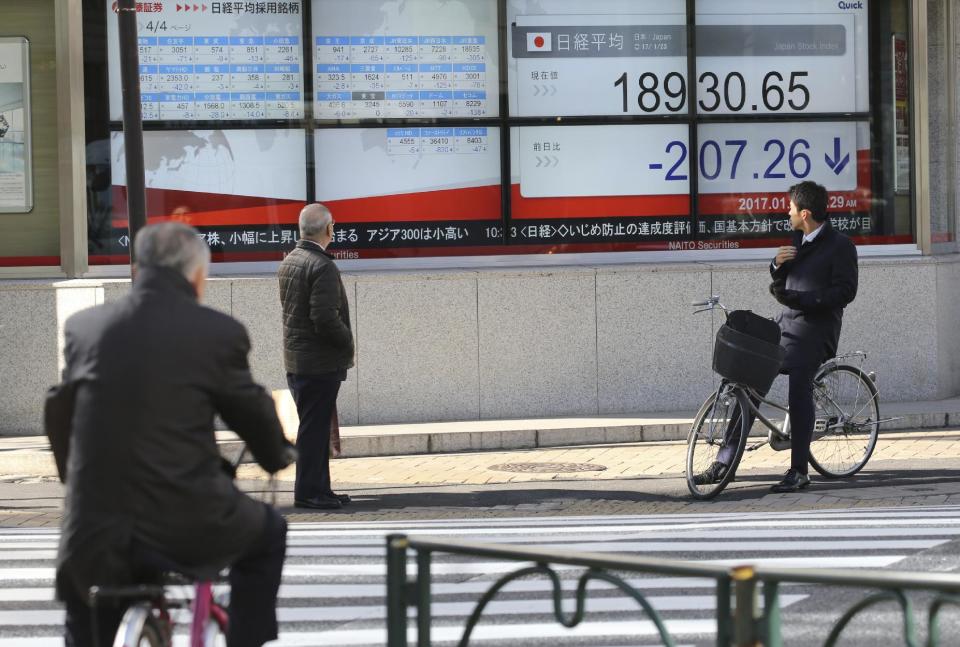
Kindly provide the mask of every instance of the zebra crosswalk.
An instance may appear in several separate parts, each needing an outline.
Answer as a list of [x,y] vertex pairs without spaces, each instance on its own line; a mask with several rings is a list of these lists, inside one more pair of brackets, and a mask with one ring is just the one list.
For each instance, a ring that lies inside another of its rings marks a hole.
[[[393,533],[447,539],[686,560],[723,565],[758,564],[785,567],[885,568],[923,551],[936,548],[960,536],[960,508],[944,507],[823,511],[665,515],[634,517],[571,517],[379,522],[291,523],[278,612],[282,632],[276,646],[384,646],[386,641],[385,537]],[[632,598],[605,582],[590,583],[586,620],[573,630],[562,627],[553,617],[552,585],[546,578],[517,580],[506,586],[488,607],[469,644],[487,646],[530,645],[611,647],[640,644],[660,644],[655,627]],[[62,645],[63,610],[53,599],[54,560],[58,535],[55,529],[0,529],[0,647],[44,647]],[[456,645],[478,598],[501,576],[525,564],[435,554],[432,567],[432,645]],[[645,596],[681,645],[711,644],[715,625],[714,581],[708,579],[622,574],[628,583]],[[784,585],[779,600],[785,610],[811,596],[811,586]],[[565,612],[575,609],[571,595],[582,568],[556,567],[566,591]],[[186,634],[178,634],[176,644],[186,645]],[[411,623],[411,645],[416,633]]]

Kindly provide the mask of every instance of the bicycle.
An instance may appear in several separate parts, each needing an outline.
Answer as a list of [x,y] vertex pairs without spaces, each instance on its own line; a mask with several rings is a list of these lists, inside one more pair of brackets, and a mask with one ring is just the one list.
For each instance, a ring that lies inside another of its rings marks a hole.
[[168,587],[176,586],[193,587],[194,591],[190,604],[190,647],[221,647],[226,645],[225,639],[228,621],[227,602],[214,595],[213,584],[226,582],[222,573],[202,573],[184,574],[185,568],[165,572],[160,583],[151,585],[140,584],[127,587],[92,588],[90,592],[91,605],[94,609],[103,600],[128,603],[128,607],[122,619],[112,647],[169,647],[172,643],[179,609],[185,609],[188,603],[187,596],[174,597],[169,594]]
[[[118,628],[112,647],[172,647],[174,634],[179,617],[189,604],[190,624],[189,647],[225,647],[228,624],[229,595],[217,594],[214,590],[214,584],[225,584],[227,580],[225,571],[195,569],[181,566],[158,554],[147,552],[147,560],[160,575],[159,582],[121,587],[92,587],[89,592],[91,607],[95,609],[104,600],[128,605]],[[244,460],[247,450],[245,445],[233,462],[224,460],[224,467],[235,477],[237,468]],[[271,505],[275,507],[277,498],[277,474],[270,474],[267,489]],[[170,596],[169,587],[193,587],[193,595]],[[287,465],[296,461],[296,451],[290,446],[287,457]],[[100,636],[94,623],[94,636]]]
[[[768,444],[777,452],[791,448],[789,408],[784,405],[763,397],[751,386],[722,378],[715,392],[709,396],[698,411],[688,436],[686,463],[686,482],[691,495],[697,499],[706,500],[714,498],[732,481],[745,452],[754,451]],[[879,418],[879,394],[873,373],[865,373],[863,367],[867,353],[857,351],[828,359],[817,369],[814,380],[815,424],[810,450],[810,463],[823,477],[833,479],[853,476],[865,466],[875,449],[881,423],[893,420]],[[724,475],[715,482],[697,484],[694,477],[711,466],[727,443],[735,443],[734,456]],[[749,417],[740,414],[747,410],[768,430],[766,439],[748,446],[750,432]],[[706,300],[694,303],[695,314],[720,308],[727,318],[730,312],[715,294]],[[762,403],[784,413],[783,423],[776,424],[760,411],[757,403]],[[727,431],[731,421],[740,428],[728,435]]]

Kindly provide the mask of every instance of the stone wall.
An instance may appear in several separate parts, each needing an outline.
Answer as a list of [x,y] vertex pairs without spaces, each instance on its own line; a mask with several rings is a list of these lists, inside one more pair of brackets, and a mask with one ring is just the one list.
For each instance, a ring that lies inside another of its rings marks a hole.
[[[726,305],[773,316],[779,308],[766,291],[769,280],[766,262],[739,262],[461,271],[358,272],[344,274],[357,341],[357,364],[342,387],[338,405],[343,424],[493,419],[695,410],[715,382],[710,365],[713,332],[721,317],[706,313],[694,316],[689,303],[719,293]],[[840,351],[866,350],[886,401],[932,400],[960,395],[960,254],[942,257],[862,258],[859,296],[846,312]],[[0,283],[0,434],[40,433],[43,392],[59,375],[62,322],[76,310],[121,297],[130,287],[122,280]],[[251,364],[255,377],[271,389],[286,388],[282,366],[279,300],[273,275],[211,279],[206,304],[232,314],[247,326],[252,340]]]

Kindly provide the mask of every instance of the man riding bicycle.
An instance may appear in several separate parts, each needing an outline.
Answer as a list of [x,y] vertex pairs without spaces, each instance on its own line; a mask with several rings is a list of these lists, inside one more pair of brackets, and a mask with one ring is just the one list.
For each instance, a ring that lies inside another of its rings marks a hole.
[[[788,193],[790,202],[789,221],[794,232],[791,245],[780,247],[770,267],[772,278],[770,293],[784,308],[778,319],[782,334],[781,345],[786,353],[780,372],[788,375],[789,408],[792,433],[791,466],[781,481],[770,488],[774,492],[792,492],[809,486],[808,468],[815,418],[812,382],[818,368],[823,361],[835,355],[841,328],[844,307],[855,299],[858,283],[857,251],[851,239],[833,229],[827,215],[828,196],[825,187],[806,180],[791,187]],[[693,478],[699,484],[715,483],[724,477],[736,451],[735,443],[725,442],[712,466]],[[730,423],[727,430],[728,438],[738,428],[740,412]]]
[[277,637],[276,600],[285,553],[286,522],[273,508],[241,493],[224,467],[213,432],[216,413],[244,440],[259,464],[271,474],[288,465],[295,456],[284,439],[271,397],[252,379],[247,359],[250,346],[244,326],[229,316],[200,305],[211,253],[195,229],[170,222],[143,228],[135,238],[136,276],[131,292],[120,300],[82,311],[66,321],[63,382],[48,395],[46,425],[66,489],[65,512],[57,561],[57,596],[66,603],[66,646],[111,645],[125,609],[97,607],[95,618],[87,602],[91,586],[130,586],[173,566],[192,574],[230,567],[231,594],[227,643],[230,647],[257,647]]

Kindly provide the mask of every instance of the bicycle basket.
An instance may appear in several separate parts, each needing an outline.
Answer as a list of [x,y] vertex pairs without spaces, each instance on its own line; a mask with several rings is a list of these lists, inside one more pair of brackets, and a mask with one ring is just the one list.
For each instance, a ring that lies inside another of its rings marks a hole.
[[779,345],[780,329],[776,322],[762,317],[750,311],[732,311],[726,322],[717,332],[713,358],[713,370],[728,380],[748,386],[764,394],[769,389],[780,369],[785,353],[784,349]]

